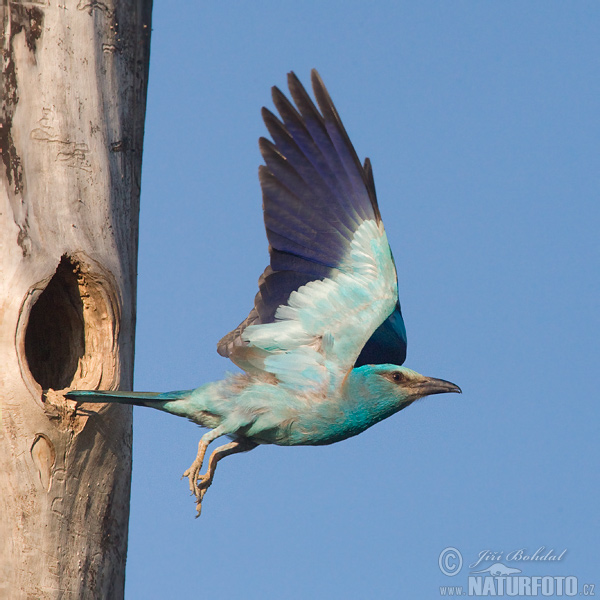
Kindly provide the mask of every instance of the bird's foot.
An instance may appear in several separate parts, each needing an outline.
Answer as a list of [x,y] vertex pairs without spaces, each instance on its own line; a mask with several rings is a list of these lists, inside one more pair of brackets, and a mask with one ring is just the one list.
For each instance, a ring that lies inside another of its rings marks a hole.
[[201,441],[199,445],[198,455],[190,467],[182,476],[187,477],[189,481],[190,490],[196,499],[197,518],[201,514],[202,502],[205,494],[213,481],[217,463],[223,458],[231,454],[247,451],[257,446],[248,440],[235,440],[216,449],[211,455],[206,473],[202,476],[200,473],[206,449],[211,440],[207,440],[205,436]]
[[197,499],[200,498],[201,493],[202,489],[198,482],[202,482],[203,478],[200,474],[200,470],[203,464],[196,459],[188,469],[184,473],[181,478],[186,477],[188,478],[190,491]]
[[200,471],[202,467],[207,447],[209,442],[207,442],[201,439],[198,449],[198,453],[191,466],[186,470],[182,476],[188,478],[190,491],[195,495],[198,500],[201,488],[198,485],[198,480],[202,478]]
[[197,518],[199,515],[200,517],[202,501],[206,492],[212,481],[212,475],[209,471],[205,475],[200,475],[200,471],[202,464],[197,458],[188,469],[184,472],[183,477],[187,477],[189,481],[190,490],[196,499]]
[[202,506],[202,502],[205,494],[212,481],[207,480],[208,475],[206,475],[201,477],[197,485],[198,491],[196,495],[196,512],[197,510],[196,518],[200,517]]

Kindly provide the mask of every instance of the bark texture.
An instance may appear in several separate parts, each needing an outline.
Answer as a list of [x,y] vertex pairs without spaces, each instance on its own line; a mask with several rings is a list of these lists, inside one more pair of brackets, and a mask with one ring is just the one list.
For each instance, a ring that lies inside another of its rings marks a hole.
[[151,24],[151,0],[42,0],[30,2],[3,1],[0,10],[2,64],[0,132],[0,599],[119,598],[123,597],[131,466],[131,410],[127,407],[98,405],[84,411],[62,397],[61,389],[131,389],[133,373],[137,247],[140,177]]

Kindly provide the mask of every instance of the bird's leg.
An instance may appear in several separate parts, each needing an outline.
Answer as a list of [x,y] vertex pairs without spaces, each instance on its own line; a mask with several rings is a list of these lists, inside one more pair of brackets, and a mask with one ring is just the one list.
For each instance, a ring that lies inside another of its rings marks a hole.
[[199,492],[196,496],[197,502],[197,517],[200,516],[203,497],[212,483],[217,463],[222,459],[227,456],[237,453],[245,452],[255,448],[257,444],[246,439],[239,439],[219,447],[212,453],[210,457],[207,471],[204,475],[200,477],[200,481],[197,486]]
[[203,435],[199,443],[197,456],[190,467],[186,470],[182,476],[183,477],[188,477],[190,490],[196,497],[198,499],[200,495],[200,489],[197,482],[200,477],[200,472],[204,459],[205,454],[209,444],[224,433],[223,428],[219,426]]

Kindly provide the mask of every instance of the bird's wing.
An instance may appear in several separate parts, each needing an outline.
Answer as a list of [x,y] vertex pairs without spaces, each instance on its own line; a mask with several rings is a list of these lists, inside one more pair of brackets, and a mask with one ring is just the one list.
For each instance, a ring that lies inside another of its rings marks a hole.
[[322,382],[325,373],[333,370],[345,373],[354,366],[371,362],[402,364],[406,351],[406,335],[398,301],[396,270],[378,209],[370,161],[362,166],[320,76],[313,69],[312,82],[320,113],[294,73],[288,75],[288,84],[296,109],[278,88],[273,88],[273,100],[282,120],[263,108],[263,117],[273,140],[259,139],[260,148],[266,165],[259,168],[266,231],[269,243],[270,263],[260,278],[254,307],[246,319],[218,343],[218,352],[248,371],[264,371],[287,383]]

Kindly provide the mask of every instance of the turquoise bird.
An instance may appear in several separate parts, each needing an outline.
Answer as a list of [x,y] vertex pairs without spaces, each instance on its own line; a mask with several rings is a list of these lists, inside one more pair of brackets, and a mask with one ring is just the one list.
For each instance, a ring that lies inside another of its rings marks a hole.
[[[281,118],[263,107],[262,115],[273,142],[261,137],[259,144],[265,164],[259,167],[266,230],[271,261],[259,279],[254,305],[247,318],[218,343],[218,353],[232,360],[244,372],[190,390],[162,393],[114,391],[71,391],[65,396],[78,402],[114,402],[150,407],[189,419],[209,430],[200,439],[197,457],[184,474],[196,499],[199,516],[205,493],[213,481],[217,463],[226,456],[250,450],[264,443],[287,446],[331,444],[354,436],[427,395],[462,391],[454,383],[424,376],[402,366],[406,356],[406,333],[399,303],[397,273],[378,207],[370,161],[360,162],[329,95],[316,69],[310,74],[318,109],[293,72],[287,79],[294,106],[277,87],[273,88],[273,101]],[[206,472],[200,475],[208,445],[223,435],[230,440],[212,452]]]

